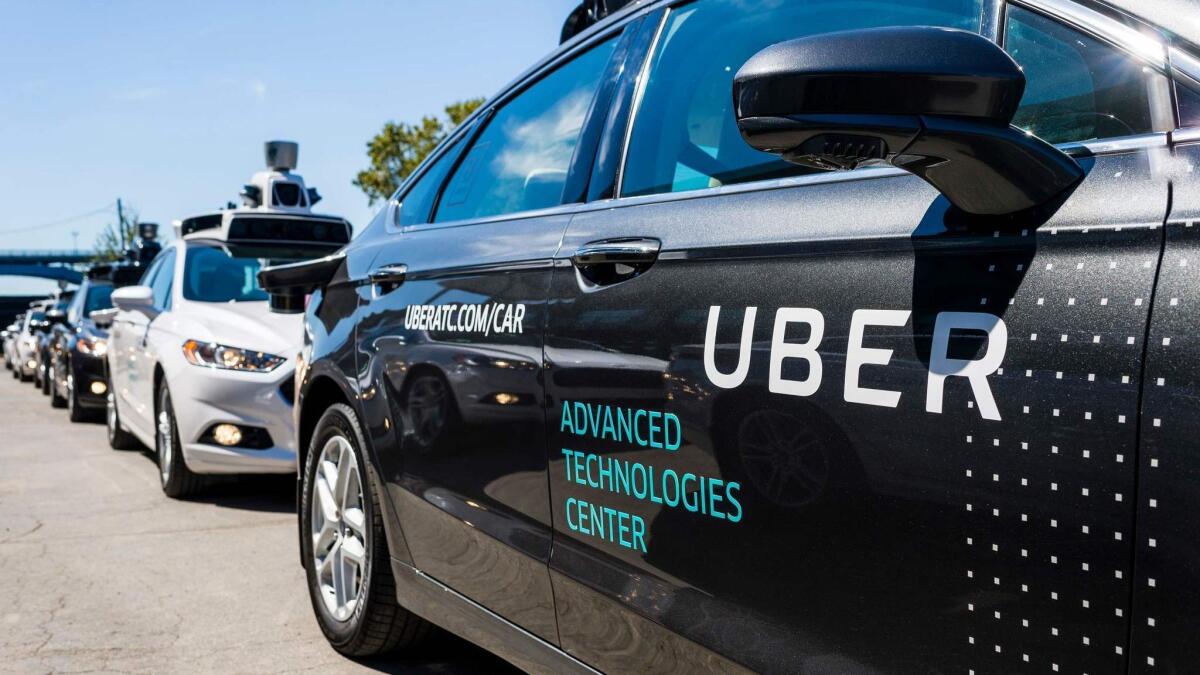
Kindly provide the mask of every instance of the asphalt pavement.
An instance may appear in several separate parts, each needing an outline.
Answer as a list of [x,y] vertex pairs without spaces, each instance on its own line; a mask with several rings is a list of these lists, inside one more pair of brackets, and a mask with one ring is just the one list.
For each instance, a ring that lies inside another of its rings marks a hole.
[[333,673],[512,673],[509,665],[450,635],[442,634],[416,656],[353,661],[330,649],[316,625],[297,552],[294,483],[291,477],[237,479],[215,487],[201,498],[178,502],[162,495],[152,454],[144,451],[118,451],[108,448],[103,424],[73,424],[38,391],[0,370],[0,599],[0,672],[35,673],[100,672],[147,673],[184,672],[259,673],[314,671]]

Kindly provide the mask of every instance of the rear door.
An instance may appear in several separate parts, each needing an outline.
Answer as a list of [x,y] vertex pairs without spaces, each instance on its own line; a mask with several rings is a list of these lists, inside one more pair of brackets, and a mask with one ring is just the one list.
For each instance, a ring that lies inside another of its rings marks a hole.
[[551,568],[563,647],[604,671],[686,672],[707,669],[795,672],[1125,672],[1128,642],[1138,397],[1147,316],[1169,194],[1161,166],[1166,84],[1160,66],[1015,4],[1005,18],[1008,47],[1030,79],[1017,123],[1053,142],[1095,141],[1075,150],[1088,177],[1047,221],[985,221],[952,215],[945,200],[918,178],[889,169],[806,175],[742,144],[729,109],[731,77],[748,57],[769,44],[806,34],[879,25],[941,25],[977,30],[995,8],[958,0],[761,2],[700,0],[671,8],[650,59],[620,181],[619,198],[573,218],[556,263],[546,344],[550,485],[556,536]]
[[544,420],[542,349],[551,266],[573,207],[563,204],[574,158],[590,167],[596,121],[588,116],[611,62],[619,36],[609,34],[580,47],[488,110],[483,118],[444,151],[402,197],[391,240],[381,245],[373,263],[374,286],[357,333],[366,422],[413,562],[418,569],[550,643],[558,642],[547,564],[551,542]]
[[[108,359],[114,396],[118,398],[123,422],[145,437],[153,438],[153,428],[146,410],[147,405],[153,405],[144,393],[143,354],[143,342],[150,320],[140,312],[128,311],[119,313],[114,321],[110,336],[111,345]],[[160,256],[152,263],[138,284],[153,287],[162,269],[167,256]]]

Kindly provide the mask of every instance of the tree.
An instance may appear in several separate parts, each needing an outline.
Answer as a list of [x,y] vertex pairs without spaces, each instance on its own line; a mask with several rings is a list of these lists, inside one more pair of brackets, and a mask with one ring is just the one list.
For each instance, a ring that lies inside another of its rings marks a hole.
[[[136,211],[126,207],[121,214],[120,222],[110,222],[101,233],[94,244],[94,254],[93,259],[98,262],[113,262],[125,258],[125,249],[130,246],[139,233],[140,219]],[[123,240],[121,233],[124,232]]]
[[372,205],[378,200],[389,198],[396,190],[407,176],[411,174],[438,144],[484,102],[483,97],[454,102],[444,108],[445,118],[425,116],[416,124],[390,121],[367,144],[370,166],[357,174],[352,183],[364,192]]

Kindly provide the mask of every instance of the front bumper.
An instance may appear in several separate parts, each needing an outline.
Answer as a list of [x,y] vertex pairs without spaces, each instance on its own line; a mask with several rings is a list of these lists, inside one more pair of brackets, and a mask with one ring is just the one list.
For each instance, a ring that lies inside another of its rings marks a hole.
[[[91,408],[104,408],[106,404],[108,381],[103,358],[87,354],[76,352],[70,357],[70,369],[71,385],[75,392],[76,404],[82,407]],[[95,393],[92,387],[98,383],[104,386],[103,392]]]
[[[170,384],[176,423],[186,464],[194,472],[208,474],[260,473],[294,473],[296,469],[296,456],[290,391],[283,391],[291,387],[294,365],[288,362],[269,373],[249,373],[212,369],[188,365]],[[270,445],[261,449],[219,445],[214,442],[203,442],[213,425],[227,423],[265,430],[271,440]]]

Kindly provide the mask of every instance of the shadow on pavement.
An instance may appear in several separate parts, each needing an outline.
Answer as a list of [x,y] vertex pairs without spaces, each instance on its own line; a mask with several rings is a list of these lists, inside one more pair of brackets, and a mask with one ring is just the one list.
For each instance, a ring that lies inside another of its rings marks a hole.
[[501,659],[458,637],[439,630],[431,638],[429,642],[414,653],[404,656],[388,656],[353,660],[358,664],[382,673],[413,675],[470,675],[484,673],[491,675],[519,675],[521,671]]

